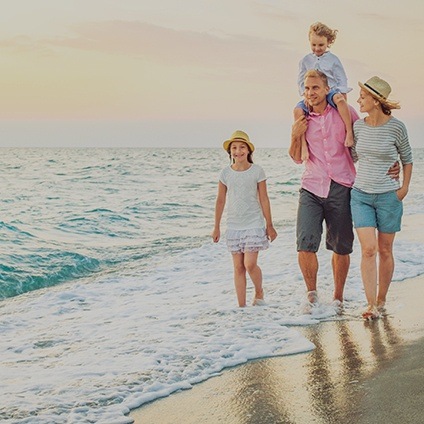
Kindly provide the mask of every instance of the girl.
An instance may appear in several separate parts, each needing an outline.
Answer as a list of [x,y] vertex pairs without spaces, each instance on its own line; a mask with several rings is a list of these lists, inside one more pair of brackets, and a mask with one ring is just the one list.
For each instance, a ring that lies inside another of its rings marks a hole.
[[[309,31],[309,40],[312,53],[307,54],[299,63],[298,87],[300,95],[304,95],[304,81],[306,72],[311,69],[321,70],[327,77],[330,90],[327,96],[327,101],[330,105],[338,110],[346,128],[345,146],[350,148],[353,144],[353,135],[351,115],[346,100],[346,93],[352,90],[347,85],[347,79],[345,71],[339,58],[328,50],[335,41],[338,30],[333,30],[321,22],[318,22],[311,25]],[[294,119],[296,120],[305,114],[309,115],[309,109],[304,100],[299,102],[294,110]],[[302,136],[302,153],[301,160],[306,161],[309,157],[306,139]]]
[[[365,83],[358,83],[361,88],[358,101],[361,112],[368,114],[365,118],[354,123],[355,145],[352,150],[353,157],[358,160],[358,169],[356,179],[351,194],[351,209],[355,228],[360,242],[362,255],[361,262],[361,273],[368,306],[362,315],[365,320],[377,319],[384,310],[386,297],[394,271],[393,245],[396,232],[400,231],[403,208],[402,202],[408,192],[412,171],[412,154],[405,125],[397,119],[391,116],[391,110],[400,108],[399,104],[388,99],[391,89],[389,84],[378,77],[372,77]],[[387,170],[399,157],[402,164],[403,170],[402,183],[387,174]],[[379,262],[377,269],[377,255]]]
[[255,286],[255,294],[252,305],[264,305],[264,295],[262,285],[262,272],[257,263],[259,251],[267,249],[272,241],[277,237],[277,233],[272,224],[271,211],[267,190],[265,173],[259,165],[253,164],[252,154],[255,149],[254,145],[250,142],[249,136],[244,131],[235,131],[230,138],[223,143],[223,148],[229,153],[231,165],[223,169],[219,180],[215,211],[215,225],[212,235],[214,243],[218,242],[220,238],[220,224],[228,193],[227,229],[226,238],[228,249],[232,254],[234,269],[234,281],[239,307],[246,307],[246,270]]

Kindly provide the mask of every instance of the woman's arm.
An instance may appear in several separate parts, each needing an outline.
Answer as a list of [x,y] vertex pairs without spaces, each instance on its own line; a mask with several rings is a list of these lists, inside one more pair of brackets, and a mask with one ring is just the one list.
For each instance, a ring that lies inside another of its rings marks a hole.
[[409,190],[410,180],[411,182],[412,171],[413,165],[414,164],[411,163],[403,165],[403,178],[402,185],[397,191],[398,199],[403,200],[406,196]]

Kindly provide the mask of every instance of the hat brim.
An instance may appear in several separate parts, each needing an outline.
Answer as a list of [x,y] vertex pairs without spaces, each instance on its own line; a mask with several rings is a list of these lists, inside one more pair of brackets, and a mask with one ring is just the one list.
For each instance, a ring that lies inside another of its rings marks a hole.
[[224,141],[223,146],[224,150],[228,151],[229,148],[231,143],[235,141],[238,141],[246,143],[249,147],[252,153],[254,152],[255,148],[253,144],[249,141],[246,140],[242,138],[233,138],[235,139],[231,139]]
[[397,102],[388,99],[380,95],[376,92],[371,89],[364,84],[360,82],[358,82],[358,84],[361,88],[365,90],[377,100],[382,103],[389,107],[391,109],[399,109],[400,107]]

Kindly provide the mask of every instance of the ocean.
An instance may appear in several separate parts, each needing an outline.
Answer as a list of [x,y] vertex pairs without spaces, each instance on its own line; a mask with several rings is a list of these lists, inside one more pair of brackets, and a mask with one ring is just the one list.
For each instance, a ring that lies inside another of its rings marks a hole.
[[[275,227],[280,234],[268,250],[260,253],[259,262],[263,272],[266,306],[238,309],[234,290],[231,255],[227,252],[224,241],[214,245],[210,237],[214,220],[214,206],[220,170],[230,162],[223,149],[14,149],[1,149],[0,248],[0,421],[6,423],[130,423],[129,410],[217,375],[225,369],[254,359],[305,352],[314,348],[313,344],[301,335],[297,328],[325,320],[358,319],[365,302],[359,267],[359,247],[356,241],[346,288],[345,315],[339,318],[331,307],[332,279],[329,253],[320,245],[319,288],[323,305],[312,315],[301,315],[306,288],[298,268],[295,244],[295,223],[298,191],[303,167],[294,164],[287,156],[287,149],[258,149],[253,159],[265,169]],[[424,248],[421,242],[395,239],[395,284],[424,273]],[[404,202],[406,215],[421,214],[424,209],[424,149],[415,149],[413,179],[410,192]],[[249,280],[248,295],[253,299],[253,287]]]

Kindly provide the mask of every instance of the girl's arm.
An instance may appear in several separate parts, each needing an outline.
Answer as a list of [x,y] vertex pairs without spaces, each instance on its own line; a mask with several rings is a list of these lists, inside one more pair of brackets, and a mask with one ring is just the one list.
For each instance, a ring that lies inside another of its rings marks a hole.
[[212,235],[213,242],[217,243],[220,238],[220,224],[226,201],[227,187],[219,180],[218,188],[218,192],[216,200],[215,211],[215,225],[213,230]]
[[277,237],[277,233],[273,226],[271,212],[271,208],[269,198],[267,192],[266,180],[265,180],[258,183],[258,190],[259,200],[262,210],[266,223],[266,233],[268,237],[271,242]]

